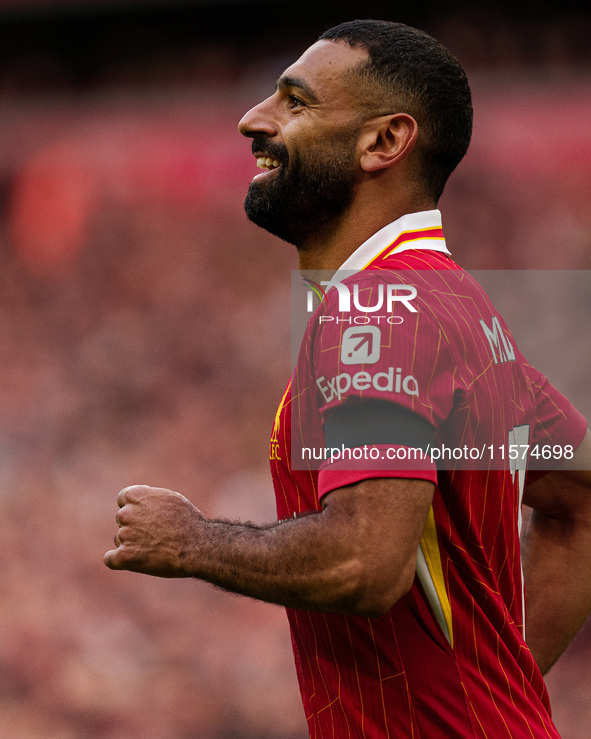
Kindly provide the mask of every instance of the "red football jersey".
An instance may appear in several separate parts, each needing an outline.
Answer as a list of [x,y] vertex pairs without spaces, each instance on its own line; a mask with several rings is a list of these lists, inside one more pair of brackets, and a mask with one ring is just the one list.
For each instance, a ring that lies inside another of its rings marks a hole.
[[[384,617],[372,618],[288,610],[298,677],[311,737],[342,739],[346,737],[422,737],[429,739],[556,737],[544,681],[524,639],[524,595],[519,541],[522,497],[530,451],[549,444],[573,451],[586,433],[586,420],[521,355],[510,332],[481,287],[450,259],[443,237],[438,210],[404,217],[371,237],[342,268],[361,271],[342,281],[347,290],[328,288],[325,299],[308,324],[297,365],[275,417],[270,457],[280,520],[319,509],[322,494],[369,477],[419,477],[436,483],[434,498],[418,551],[417,572],[412,589]],[[431,432],[420,453],[405,438],[407,422],[392,435],[387,422],[381,432],[362,414],[373,403],[381,409],[395,408]],[[322,454],[329,421],[350,408],[354,414],[351,448],[364,451],[364,456]]]

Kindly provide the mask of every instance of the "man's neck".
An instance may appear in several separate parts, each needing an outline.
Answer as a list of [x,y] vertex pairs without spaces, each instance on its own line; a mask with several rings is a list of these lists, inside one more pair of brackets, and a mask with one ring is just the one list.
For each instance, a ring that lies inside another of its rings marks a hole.
[[371,212],[370,208],[361,214],[353,211],[349,212],[326,232],[316,235],[308,240],[305,244],[298,246],[298,266],[301,271],[307,271],[322,270],[335,271],[356,251],[358,247],[378,231],[390,223],[409,213],[432,209],[434,205],[430,201],[403,208],[393,209],[385,213]]

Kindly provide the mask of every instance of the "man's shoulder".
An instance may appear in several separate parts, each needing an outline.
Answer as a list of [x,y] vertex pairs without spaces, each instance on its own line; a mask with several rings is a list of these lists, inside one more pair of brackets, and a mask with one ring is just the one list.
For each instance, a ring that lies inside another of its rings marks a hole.
[[419,248],[415,249],[405,249],[401,251],[386,252],[379,255],[367,265],[366,270],[409,270],[416,271],[431,270],[446,271],[450,270],[464,272],[462,268],[445,252],[430,249]]

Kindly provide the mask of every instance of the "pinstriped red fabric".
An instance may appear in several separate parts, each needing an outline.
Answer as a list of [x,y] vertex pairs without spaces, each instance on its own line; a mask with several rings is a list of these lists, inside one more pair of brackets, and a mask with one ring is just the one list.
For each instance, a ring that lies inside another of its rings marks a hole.
[[[557,737],[543,679],[524,641],[522,576],[519,543],[519,511],[525,471],[496,463],[474,466],[453,462],[437,472],[435,497],[420,548],[421,569],[410,592],[384,616],[374,619],[288,610],[297,672],[311,737],[326,739],[358,738],[503,739]],[[388,399],[423,417],[435,428],[436,439],[458,447],[481,447],[483,440],[498,447],[517,434],[527,433],[528,442],[579,443],[587,424],[579,414],[520,354],[509,331],[480,286],[444,253],[415,248],[396,253],[396,245],[408,244],[408,230],[382,247],[368,267],[396,274],[411,270],[418,289],[418,311],[393,330],[381,327],[380,359],[373,367],[363,366],[368,375],[394,367],[417,381],[417,393],[389,392],[375,386],[365,377],[339,397],[319,393],[315,379],[342,374],[342,343],[345,324],[311,322],[303,342],[299,363],[279,407],[273,430],[271,463],[279,519],[319,509],[319,498],[327,491],[377,474],[367,469],[298,469],[290,461],[293,451],[322,440],[322,417],[349,400]],[[492,345],[481,321],[490,329],[494,315],[508,345],[503,355],[502,336]],[[427,480],[434,474],[431,468],[423,473]]]

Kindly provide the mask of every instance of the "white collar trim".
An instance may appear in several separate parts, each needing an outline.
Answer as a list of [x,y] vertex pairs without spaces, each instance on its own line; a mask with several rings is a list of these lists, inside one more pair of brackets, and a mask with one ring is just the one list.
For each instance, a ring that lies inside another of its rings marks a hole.
[[[442,227],[441,213],[438,209],[407,214],[387,225],[374,234],[360,246],[356,250],[343,264],[338,271],[358,271],[363,269],[390,245],[394,243],[401,235],[407,232],[420,231]],[[428,250],[441,252],[450,255],[443,237],[420,237],[410,238],[393,249],[397,253],[407,250]]]

